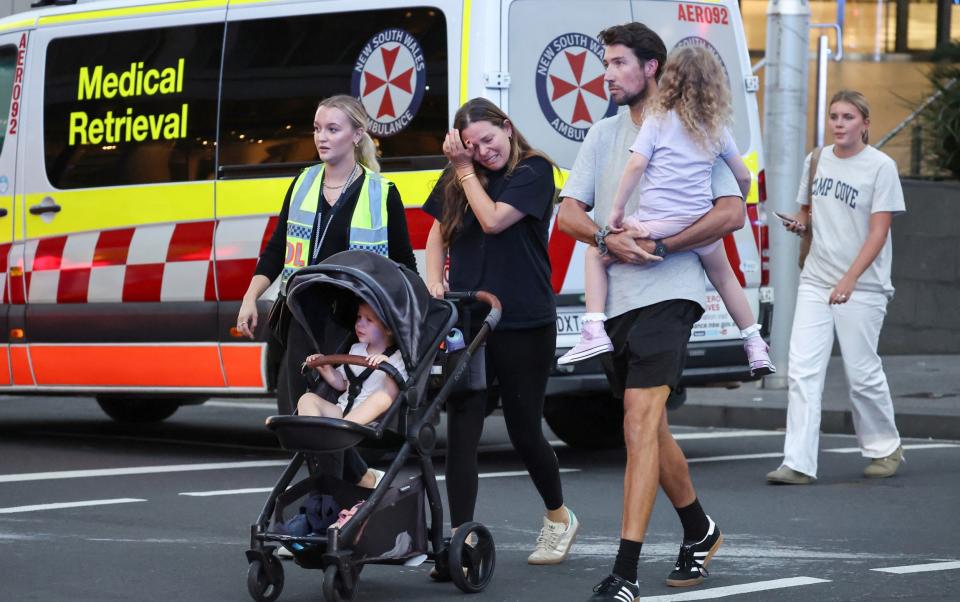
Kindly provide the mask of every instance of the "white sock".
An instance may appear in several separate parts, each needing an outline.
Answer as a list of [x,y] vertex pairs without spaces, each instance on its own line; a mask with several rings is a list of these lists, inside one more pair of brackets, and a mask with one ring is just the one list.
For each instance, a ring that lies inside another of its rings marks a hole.
[[586,322],[593,321],[605,321],[608,319],[604,312],[588,312],[583,314],[582,321]]
[[741,330],[741,336],[743,340],[756,336],[760,336],[760,332],[761,328],[759,324],[755,324],[745,329]]

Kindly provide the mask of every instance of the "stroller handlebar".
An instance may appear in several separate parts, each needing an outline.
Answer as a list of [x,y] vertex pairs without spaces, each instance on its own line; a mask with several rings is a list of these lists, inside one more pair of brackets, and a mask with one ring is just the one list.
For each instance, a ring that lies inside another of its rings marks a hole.
[[489,325],[490,330],[494,330],[500,321],[502,314],[502,306],[498,298],[492,293],[485,291],[453,292],[447,291],[444,296],[446,299],[455,300],[475,300],[490,306],[490,311],[483,321]]
[[[315,368],[325,365],[340,365],[349,364],[368,368],[373,366],[370,365],[366,357],[356,355],[339,354],[335,355],[326,355],[311,362],[304,362],[304,368]],[[384,361],[374,368],[385,372],[396,383],[402,392],[406,387],[405,380],[396,367],[385,361]]]

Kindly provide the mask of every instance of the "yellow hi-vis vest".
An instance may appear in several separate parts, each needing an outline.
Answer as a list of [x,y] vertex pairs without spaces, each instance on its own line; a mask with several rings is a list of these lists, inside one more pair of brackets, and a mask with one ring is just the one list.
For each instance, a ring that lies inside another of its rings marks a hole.
[[[310,264],[309,252],[321,190],[324,164],[317,164],[301,171],[293,187],[287,221],[285,261],[281,277],[281,287],[285,288],[286,282],[296,270]],[[358,200],[352,215],[348,248],[370,251],[388,257],[387,199],[389,182],[375,172],[363,167],[365,175]]]

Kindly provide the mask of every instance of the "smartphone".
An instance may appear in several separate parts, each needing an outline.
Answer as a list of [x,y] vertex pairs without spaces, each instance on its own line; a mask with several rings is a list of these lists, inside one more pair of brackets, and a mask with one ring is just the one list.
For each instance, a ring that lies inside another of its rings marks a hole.
[[778,212],[773,213],[781,220],[787,224],[798,223],[795,219],[785,214]]
[[780,219],[784,224],[788,226],[793,225],[798,225],[801,229],[805,229],[805,227],[799,224],[799,222],[790,216],[783,214],[779,212],[774,212],[774,215]]

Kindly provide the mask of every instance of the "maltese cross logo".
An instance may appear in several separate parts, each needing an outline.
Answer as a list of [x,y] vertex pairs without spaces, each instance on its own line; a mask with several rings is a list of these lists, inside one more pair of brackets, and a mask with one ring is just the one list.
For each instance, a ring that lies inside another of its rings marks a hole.
[[354,67],[351,90],[353,95],[360,99],[371,118],[370,129],[371,135],[382,137],[394,135],[406,127],[415,116],[423,97],[426,81],[425,63],[421,47],[413,35],[401,29],[388,29],[373,36],[364,46]]

